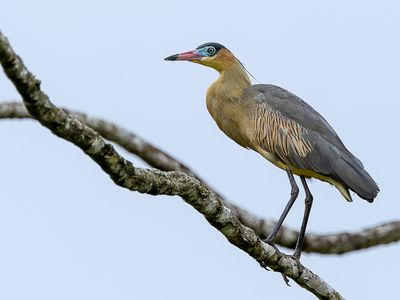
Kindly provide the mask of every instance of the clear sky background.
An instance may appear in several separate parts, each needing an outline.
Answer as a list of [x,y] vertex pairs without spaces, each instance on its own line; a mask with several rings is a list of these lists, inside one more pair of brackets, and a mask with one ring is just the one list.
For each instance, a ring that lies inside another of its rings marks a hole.
[[[351,151],[360,158],[381,188],[381,192],[373,205],[354,196],[354,203],[346,203],[337,190],[322,182],[314,181],[310,184],[315,199],[308,228],[308,232],[325,233],[356,230],[386,221],[399,219],[400,209],[398,169],[399,129],[398,121],[400,74],[400,6],[395,1],[240,1],[108,1],[2,1],[0,12],[0,28],[29,68],[42,82],[42,87],[54,103],[105,118],[137,133],[185,162],[230,199],[251,211],[267,218],[278,218],[289,197],[290,187],[286,174],[256,154],[239,147],[220,132],[205,108],[205,90],[218,77],[215,71],[195,64],[164,62],[163,58],[174,53],[190,50],[207,41],[220,42],[233,51],[260,83],[271,83],[284,87],[307,101],[328,120]],[[15,120],[0,122],[0,181],[0,299],[312,299],[311,294],[293,283],[291,288],[286,287],[280,274],[262,270],[247,254],[232,246],[193,209],[177,197],[154,197],[127,191],[114,185],[98,166],[73,145],[56,137],[35,122]],[[389,299],[398,291],[399,243],[338,256],[304,254],[301,261],[349,299]],[[295,229],[300,227],[304,204],[302,193],[285,223]],[[0,100],[20,99],[11,83],[0,74]],[[138,166],[145,166],[138,159],[120,150]]]

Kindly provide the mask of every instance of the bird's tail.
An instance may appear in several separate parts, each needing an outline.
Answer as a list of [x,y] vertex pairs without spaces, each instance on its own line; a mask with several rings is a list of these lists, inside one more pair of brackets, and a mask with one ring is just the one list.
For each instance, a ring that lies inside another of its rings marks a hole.
[[341,151],[340,155],[335,159],[331,162],[334,171],[338,178],[351,190],[358,194],[362,198],[369,202],[373,202],[379,191],[379,187],[369,174],[364,168],[361,162],[353,155],[349,152],[346,153]]

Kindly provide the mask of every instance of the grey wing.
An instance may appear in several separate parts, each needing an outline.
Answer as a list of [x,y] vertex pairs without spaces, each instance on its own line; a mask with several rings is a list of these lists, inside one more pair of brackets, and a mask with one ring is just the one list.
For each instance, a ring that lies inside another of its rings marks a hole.
[[316,132],[328,142],[342,150],[347,151],[347,149],[337,134],[325,119],[314,109],[307,103],[295,95],[284,89],[273,85],[268,85],[260,84],[251,86],[251,90],[259,94],[258,101],[265,102],[273,109],[280,112],[283,116],[293,120],[301,126],[312,131]]
[[327,142],[353,157],[358,164],[363,167],[362,163],[348,150],[332,127],[329,124],[318,112],[307,103],[292,93],[280,87],[273,85],[258,84],[259,85],[252,85],[248,91],[256,96],[258,102],[262,103],[266,103],[273,109],[277,111],[285,117],[294,121],[302,127],[311,131],[316,134]]
[[[254,116],[254,123],[256,142],[263,150],[273,154],[276,158],[287,166],[305,170],[311,170],[315,172],[328,175],[332,173],[332,169],[328,153],[332,151],[328,149],[331,145],[313,131],[302,126],[294,120],[286,116],[280,111],[271,106],[263,94],[257,92],[245,98],[257,101]],[[258,98],[264,98],[263,102]],[[332,148],[338,149],[334,145]]]
[[310,170],[325,175],[329,175],[338,179],[363,198],[369,200],[373,199],[379,190],[376,184],[364,168],[361,162],[352,154],[346,148],[336,133],[323,117],[304,101],[284,89],[271,85],[254,85],[248,89],[244,98],[256,102],[256,110],[254,119],[256,138],[259,145],[283,162],[290,166],[305,170]]

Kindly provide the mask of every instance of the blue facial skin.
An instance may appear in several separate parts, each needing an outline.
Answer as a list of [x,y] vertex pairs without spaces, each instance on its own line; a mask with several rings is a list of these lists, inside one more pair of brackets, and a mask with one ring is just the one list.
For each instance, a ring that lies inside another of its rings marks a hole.
[[214,55],[215,55],[216,51],[214,47],[212,46],[208,46],[204,47],[200,49],[196,50],[197,53],[204,57],[210,57]]

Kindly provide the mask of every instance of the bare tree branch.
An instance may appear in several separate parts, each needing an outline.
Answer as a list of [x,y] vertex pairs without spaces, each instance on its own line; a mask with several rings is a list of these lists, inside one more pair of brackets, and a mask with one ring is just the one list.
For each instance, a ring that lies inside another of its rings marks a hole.
[[[106,139],[114,142],[142,159],[150,165],[163,171],[181,171],[197,179],[219,196],[226,206],[228,206],[242,224],[255,230],[258,235],[262,238],[267,237],[274,225],[276,221],[263,219],[256,216],[225,199],[208,185],[204,180],[188,167],[171,156],[143,139],[135,134],[103,119],[91,117],[85,114],[68,109],[63,109],[99,133]],[[320,235],[308,233],[305,238],[304,251],[325,254],[341,254],[389,243],[395,242],[400,240],[400,221],[393,221],[367,228],[358,232],[350,233],[341,233],[325,235]],[[0,104],[0,119],[25,118],[32,118],[22,103],[18,102],[5,102]],[[296,243],[298,232],[283,226],[282,227],[277,238],[277,243],[288,248],[294,248]]]
[[182,172],[167,172],[137,168],[131,163],[118,154],[113,147],[109,144],[95,131],[50,102],[48,96],[41,91],[39,81],[27,70],[22,61],[14,52],[5,36],[0,31],[0,61],[7,76],[14,84],[21,95],[30,114],[44,126],[51,130],[56,135],[73,143],[80,148],[98,164],[111,178],[117,185],[131,190],[154,195],[178,195],[203,215],[211,225],[217,229],[233,244],[247,253],[259,262],[266,265],[272,269],[286,275],[321,299],[343,299],[340,294],[314,273],[297,263],[293,258],[277,252],[274,248],[260,240],[253,230],[241,224],[229,208],[223,205],[222,201],[196,179]]

